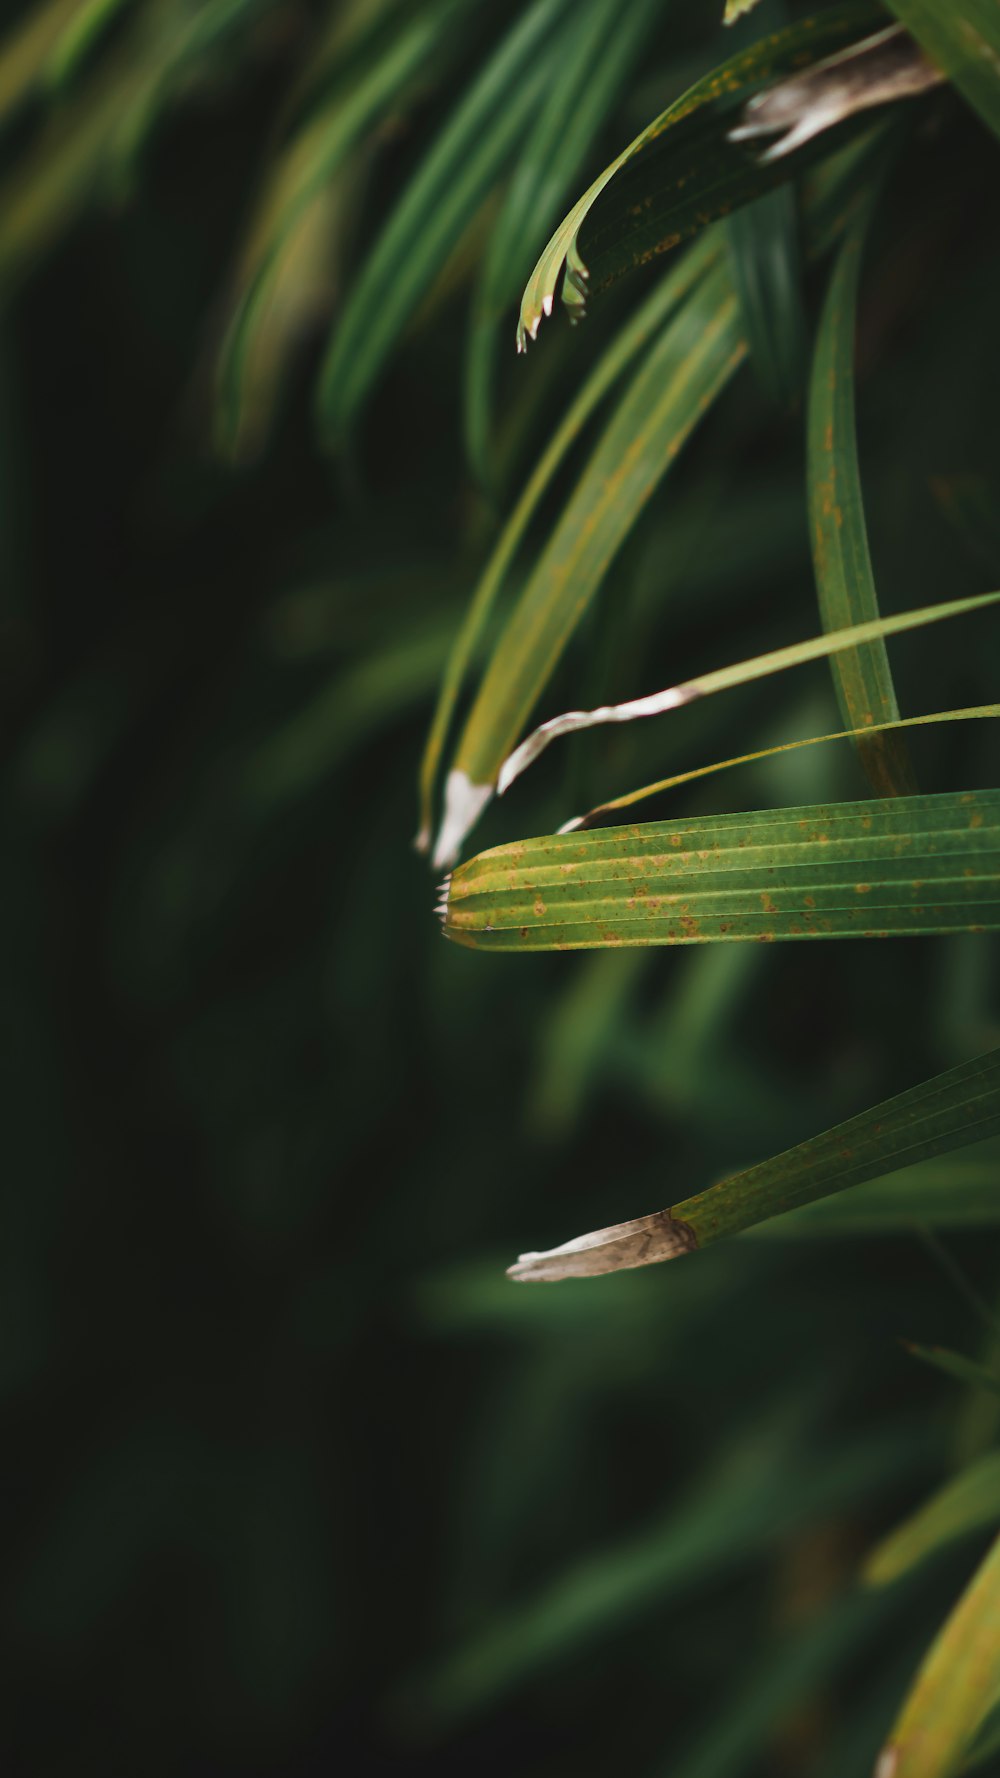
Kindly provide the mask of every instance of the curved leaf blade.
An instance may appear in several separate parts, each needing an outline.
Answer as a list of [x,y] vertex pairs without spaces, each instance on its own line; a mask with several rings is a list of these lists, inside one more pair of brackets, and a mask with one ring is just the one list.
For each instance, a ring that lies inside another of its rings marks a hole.
[[927,1501],[876,1545],[864,1564],[863,1578],[869,1586],[883,1586],[892,1583],[946,1544],[1000,1521],[1000,1452],[991,1452],[970,1465],[933,1494]]
[[613,10],[602,0],[590,0],[589,6],[574,9],[560,40],[561,51],[552,79],[524,145],[491,236],[475,295],[467,345],[464,393],[466,445],[469,459],[480,480],[487,483],[494,400],[493,382],[498,326],[517,296],[518,289],[537,249],[617,100],[663,10],[663,0],[628,0]]
[[[861,255],[875,194],[847,229],[830,281],[817,335],[810,381],[807,423],[807,477],[814,567],[821,618],[826,631],[877,620],[880,616],[865,522],[857,449],[853,364]],[[899,710],[884,637],[838,653],[830,662],[844,724],[851,730],[882,729],[878,736],[861,736],[856,743],[860,763],[876,795],[906,795],[917,787],[909,757],[898,731],[883,726],[898,723]]]
[[585,711],[568,712],[548,720],[530,734],[503,763],[498,776],[498,791],[502,795],[556,738],[608,724],[626,723],[666,714],[707,695],[745,684],[815,659],[827,657],[843,649],[964,614],[998,601],[1000,593],[992,593],[965,600],[948,602],[852,626],[757,656],[641,698]]
[[1000,1539],[996,1540],[927,1653],[876,1767],[876,1778],[948,1778],[1000,1694]]
[[[596,179],[564,218],[540,257],[522,296],[518,335],[519,351],[536,335],[543,314],[550,313],[564,268],[563,301],[572,312],[582,313],[589,289],[601,289],[629,270],[676,245],[710,221],[793,177],[811,151],[789,163],[765,164],[728,138],[738,108],[765,84],[828,56],[877,27],[885,15],[868,0],[850,0],[756,42],[705,76],[648,125]],[[599,201],[614,180],[614,196],[599,206]],[[588,244],[580,239],[585,222],[588,226]]]
[[438,865],[449,863],[492,792],[500,767],[614,558],[652,494],[709,407],[730,381],[746,353],[739,331],[736,299],[723,266],[717,267],[688,295],[646,356],[605,429],[500,638],[462,732],[448,780],[445,815],[434,858]]
[[534,0],[486,62],[407,185],[357,277],[332,334],[320,372],[316,403],[321,430],[329,446],[338,446],[348,434],[400,334],[449,253],[508,162],[553,71],[551,31],[567,0]]
[[583,1277],[655,1263],[691,1252],[854,1186],[1000,1133],[1000,1050],[995,1050],[934,1077],[838,1125],[662,1211],[580,1237],[547,1253],[524,1254],[508,1275],[527,1282]]
[[719,242],[709,232],[686,253],[668,277],[661,280],[633,317],[618,331],[579,392],[539,460],[500,535],[475,590],[446,667],[420,769],[420,830],[416,843],[420,851],[429,848],[433,816],[433,800],[441,758],[454,712],[473,654],[491,616],[504,581],[546,490],[594,411],[618,379],[719,257]]
[[725,221],[730,269],[739,302],[751,362],[763,390],[780,409],[790,407],[800,392],[806,356],[806,326],[800,279],[800,259],[796,207],[793,190],[787,185],[765,194],[737,211]]
[[891,724],[876,725],[873,730],[845,730],[822,736],[815,736],[772,746],[677,774],[596,806],[585,815],[566,822],[559,832],[575,832],[591,827],[613,813],[634,806],[639,802],[704,777],[741,765],[754,763],[808,747],[846,739],[855,739],[862,733],[909,729],[945,722],[1000,718],[1000,703],[934,713],[922,716],[903,719]]
[[849,803],[657,823],[520,841],[480,854],[456,870],[445,888],[444,935],[475,949],[527,951],[748,941],[786,941],[1000,929],[1000,790],[895,799],[889,804]]
[[428,0],[412,8],[408,17],[393,18],[389,31],[382,20],[357,43],[350,39],[326,70],[327,93],[280,152],[264,183],[241,251],[232,313],[216,366],[217,403],[216,428],[218,444],[225,455],[239,459],[252,447],[260,403],[255,400],[255,364],[267,351],[267,334],[274,331],[274,311],[285,285],[294,280],[303,239],[324,231],[333,180],[353,150],[435,53],[440,61],[445,47],[445,33],[461,0]]

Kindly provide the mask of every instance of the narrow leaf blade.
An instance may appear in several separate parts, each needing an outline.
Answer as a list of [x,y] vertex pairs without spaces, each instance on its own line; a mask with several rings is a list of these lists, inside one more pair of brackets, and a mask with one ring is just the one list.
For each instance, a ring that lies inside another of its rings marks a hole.
[[[807,477],[814,566],[821,618],[827,631],[879,619],[880,613],[867,537],[857,451],[853,368],[860,258],[872,207],[870,201],[849,227],[835,263],[817,335],[809,389]],[[831,659],[835,688],[846,726],[859,731],[898,722],[899,710],[884,638],[841,652]],[[915,780],[903,738],[894,730],[857,739],[858,757],[873,789],[880,795],[904,795],[915,790]]]
[[869,1586],[884,1586],[895,1581],[949,1542],[1000,1521],[1000,1453],[991,1451],[949,1481],[877,1545],[866,1559],[862,1577]]
[[922,1664],[877,1765],[875,1778],[948,1778],[1000,1693],[1000,1538],[994,1544],[933,1643]]

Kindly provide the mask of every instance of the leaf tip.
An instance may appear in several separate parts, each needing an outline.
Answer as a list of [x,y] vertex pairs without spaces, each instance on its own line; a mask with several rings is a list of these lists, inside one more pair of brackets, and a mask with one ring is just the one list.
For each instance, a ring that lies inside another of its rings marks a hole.
[[438,898],[435,904],[435,911],[442,924],[446,921],[449,905],[450,889],[452,878],[450,872],[443,880],[438,889]]
[[464,771],[453,769],[448,775],[445,787],[444,810],[432,860],[435,869],[447,869],[456,862],[462,843],[493,796],[493,785],[474,783]]

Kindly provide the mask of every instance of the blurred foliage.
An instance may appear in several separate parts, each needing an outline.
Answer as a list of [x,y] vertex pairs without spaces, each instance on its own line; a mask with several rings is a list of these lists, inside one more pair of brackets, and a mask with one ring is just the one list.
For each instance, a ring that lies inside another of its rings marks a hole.
[[[0,48],[0,521],[6,1138],[0,1353],[6,1457],[1,1756],[11,1773],[495,1773],[862,1778],[897,1718],[909,1723],[978,1630],[998,1438],[995,1147],[929,1165],[930,1232],[914,1228],[907,1176],[867,1202],[717,1245],[680,1265],[532,1291],[504,1279],[515,1252],[679,1200],[1000,1043],[995,940],[987,935],[489,959],[441,942],[426,867],[410,848],[421,745],[464,609],[543,450],[672,261],[654,261],[609,288],[574,332],[557,316],[516,360],[517,299],[550,229],[621,148],[691,85],[808,9],[762,0],[723,32],[723,0],[578,6],[542,0],[11,0]],[[633,696],[814,635],[819,627],[805,485],[807,375],[852,191],[870,188],[868,136],[821,155],[719,234],[757,345],[644,501],[544,687],[545,713]],[[1000,587],[995,323],[1000,287],[991,91],[981,62],[908,106],[867,232],[857,298],[857,459],[873,585],[885,615]],[[830,665],[821,660],[646,724],[575,736],[481,821],[484,845],[540,832],[641,782],[842,727]],[[676,790],[656,813],[679,817],[860,799],[866,780],[848,743],[778,754]],[[893,692],[904,717],[996,700],[996,618],[989,609],[890,642]],[[468,664],[480,673],[603,436],[586,408],[548,472]],[[995,723],[963,722],[908,730],[915,779],[926,794],[997,785]],[[900,1579],[862,1586],[866,1558],[916,1544]],[[981,1726],[977,1770],[1000,1771],[996,1718]],[[918,33],[936,11],[927,4],[893,7]],[[902,1342],[965,1364],[920,1363]]]

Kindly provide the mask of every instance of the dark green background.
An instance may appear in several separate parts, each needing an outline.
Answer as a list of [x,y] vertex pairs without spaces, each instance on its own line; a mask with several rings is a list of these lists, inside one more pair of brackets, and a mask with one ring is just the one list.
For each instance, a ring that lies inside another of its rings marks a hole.
[[[212,458],[208,364],[248,183],[286,73],[279,49],[186,101],[160,128],[130,199],[69,229],[3,316],[0,509],[5,766],[0,841],[4,1018],[0,1375],[3,1393],[3,1692],[0,1737],[11,1773],[667,1773],[756,1690],[771,1637],[817,1621],[868,1545],[955,1457],[993,1437],[991,1414],[903,1353],[897,1335],[976,1350],[981,1333],[920,1242],[734,1243],[677,1268],[540,1292],[507,1286],[502,1269],[520,1251],[655,1208],[997,1041],[994,944],[984,939],[560,958],[483,958],[444,945],[432,915],[433,881],[411,850],[415,773],[438,671],[495,522],[462,465],[458,405],[465,295],[441,300],[395,361],[345,476],[313,444],[309,388],[323,334],[308,340],[277,430],[260,462],[234,471]],[[954,524],[931,482],[995,469],[997,250],[974,182],[954,175],[988,153],[980,126],[951,114],[947,132],[916,141],[870,258],[860,352],[862,461],[882,604],[895,610],[1000,584],[999,534]],[[805,522],[802,414],[774,415],[745,371],[629,544],[546,707],[638,693],[816,630]],[[646,777],[839,724],[821,665],[644,730],[569,743],[483,823],[482,842],[540,830]],[[641,1587],[547,1635],[516,1683],[478,1640],[597,1553],[640,1574],[677,1503],[788,1439],[787,1499],[765,1548],[717,1563],[671,1600]],[[800,1709],[781,1703],[757,1753],[703,1770],[846,1777],[866,1772],[915,1660],[971,1566],[967,1547],[934,1568]],[[996,628],[989,615],[892,648],[905,713],[996,697]],[[513,378],[507,503],[608,324],[597,314],[577,335],[553,323]],[[863,795],[849,752],[825,749],[700,785],[659,813]],[[895,1451],[886,1479],[792,1525],[797,1470],[883,1433]],[[997,746],[978,724],[916,741],[923,789],[995,783]],[[356,251],[439,116],[430,101],[380,157]],[[996,1289],[995,1239],[951,1244],[986,1292]],[[472,1651],[478,1707],[441,1665],[458,1646]]]

